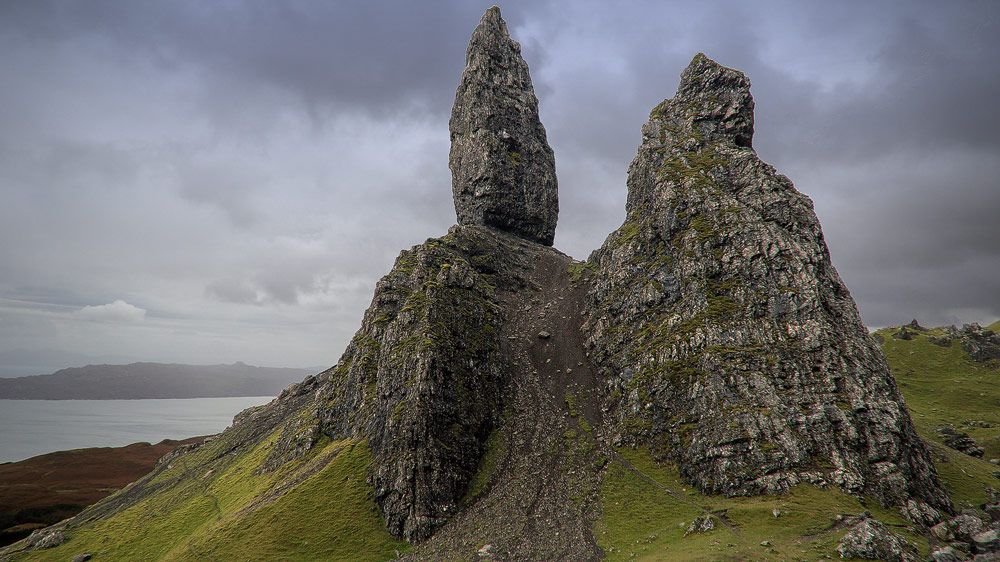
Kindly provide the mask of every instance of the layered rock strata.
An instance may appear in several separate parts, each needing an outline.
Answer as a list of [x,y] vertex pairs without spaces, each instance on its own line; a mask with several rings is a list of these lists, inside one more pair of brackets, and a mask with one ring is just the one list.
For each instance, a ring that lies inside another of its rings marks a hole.
[[519,44],[510,38],[499,8],[493,7],[486,12],[471,38],[467,53],[467,61],[456,96],[449,125],[451,140],[449,166],[452,172],[454,201],[459,225],[482,225],[501,230],[544,245],[552,245],[558,214],[558,196],[553,153],[546,140],[546,134],[538,115],[538,101],[534,94],[527,65],[521,56]]
[[374,458],[371,481],[390,534],[412,541],[425,539],[453,515],[480,460],[487,438],[500,416],[507,379],[500,356],[500,332],[505,315],[499,301],[501,295],[522,289],[531,264],[519,249],[517,239],[482,227],[458,226],[443,238],[434,239],[401,254],[391,272],[380,280],[362,325],[337,365],[328,372],[320,413],[322,430],[333,438],[360,437],[367,439]]
[[649,446],[657,458],[676,460],[682,475],[704,492],[737,495],[780,492],[801,481],[836,485],[854,494],[872,496],[884,504],[903,504],[911,497],[948,512],[952,509],[922,442],[918,437],[884,358],[859,318],[854,302],[833,266],[810,200],[795,189],[790,180],[759,159],[752,148],[753,106],[749,81],[742,73],[721,66],[699,53],[683,72],[677,94],[654,108],[642,130],[642,143],[628,171],[627,219],[589,259],[599,272],[589,302],[586,330],[592,352],[607,383],[606,404],[615,423],[611,431],[615,442]]

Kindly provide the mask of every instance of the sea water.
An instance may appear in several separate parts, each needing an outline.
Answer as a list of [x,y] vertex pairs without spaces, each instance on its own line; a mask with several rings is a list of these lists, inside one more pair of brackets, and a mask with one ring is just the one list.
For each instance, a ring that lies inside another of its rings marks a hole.
[[122,446],[138,442],[156,443],[165,439],[178,439],[218,433],[230,425],[234,416],[244,409],[269,402],[273,396],[214,398],[119,400],[0,400],[0,463],[17,461],[50,452],[89,447]]

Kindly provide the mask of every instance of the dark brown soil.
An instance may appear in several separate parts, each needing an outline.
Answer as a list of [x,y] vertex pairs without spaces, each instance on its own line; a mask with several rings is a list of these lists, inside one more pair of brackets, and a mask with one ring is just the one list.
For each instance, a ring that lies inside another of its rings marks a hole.
[[123,447],[89,448],[58,452],[42,455],[18,462],[0,464],[0,546],[9,544],[27,535],[32,529],[48,525],[74,515],[87,506],[96,502],[151,471],[158,459],[179,445],[204,440],[203,436],[181,441],[165,440],[157,444],[137,443]]

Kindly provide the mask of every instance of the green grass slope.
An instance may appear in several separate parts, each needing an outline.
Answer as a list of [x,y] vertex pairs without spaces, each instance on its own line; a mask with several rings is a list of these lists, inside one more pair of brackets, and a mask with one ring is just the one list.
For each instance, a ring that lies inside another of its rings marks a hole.
[[[880,509],[877,502],[863,502],[834,488],[822,489],[802,483],[787,493],[776,496],[743,497],[705,496],[683,483],[676,468],[670,465],[658,466],[644,450],[621,449],[619,453],[647,478],[641,477],[617,462],[610,463],[601,488],[604,515],[594,531],[609,561],[697,561],[724,560],[789,561],[840,558],[835,549],[840,539],[849,529],[844,523],[848,517],[867,511],[891,527],[924,553],[930,549],[927,540],[907,531],[905,522],[897,511]],[[709,531],[686,534],[694,518],[709,515],[715,518],[715,528]]]
[[[730,498],[700,494],[682,481],[675,467],[653,463],[647,451],[623,449],[618,452],[641,473],[641,477],[618,462],[610,462],[601,487],[603,516],[594,531],[609,561],[673,561],[722,560],[794,561],[840,558],[835,546],[848,530],[845,520],[866,510],[909,541],[924,556],[930,552],[929,540],[917,534],[896,510],[881,509],[877,502],[855,498],[833,488],[821,489],[803,483],[783,495],[746,498]],[[1000,488],[1000,467],[945,447],[937,429],[947,423],[968,434],[986,449],[985,460],[1000,456],[1000,371],[973,360],[957,341],[950,348],[931,344],[927,335],[944,336],[945,329],[935,329],[906,341],[891,338],[898,328],[888,328],[878,332],[885,353],[921,437],[929,444],[941,480],[958,508],[974,508],[990,500],[987,488]],[[693,519],[710,513],[716,515],[715,528],[705,533],[685,534]],[[1000,321],[987,328],[1000,332]],[[720,514],[732,525],[732,529],[721,523]]]
[[85,552],[102,561],[160,560],[165,561],[226,560],[275,561],[365,561],[386,560],[408,550],[408,544],[392,540],[373,501],[366,480],[371,458],[366,442],[327,441],[319,443],[305,458],[287,464],[274,473],[258,474],[257,470],[271,446],[267,441],[224,468],[220,474],[211,474],[213,469],[190,470],[188,466],[202,466],[196,456],[213,454],[209,449],[176,459],[169,468],[158,474],[153,484],[165,484],[162,490],[107,519],[83,523],[65,530],[70,540],[53,549],[15,554],[11,560],[65,561]]
[[[157,490],[106,518],[72,522],[65,531],[70,540],[55,549],[10,554],[10,561],[65,561],[86,552],[99,561],[136,560],[188,561],[209,560],[293,561],[388,560],[410,551],[409,545],[394,540],[387,534],[366,479],[372,460],[366,442],[321,440],[304,457],[285,463],[276,472],[263,473],[259,470],[278,437],[278,431],[237,455],[225,455],[225,442],[210,443],[172,460],[143,485]],[[783,495],[733,498],[703,495],[682,481],[675,466],[655,464],[646,450],[620,449],[607,457],[599,492],[601,515],[593,530],[609,561],[733,560],[790,561],[837,559],[836,545],[849,528],[849,519],[868,510],[926,556],[932,546],[894,509],[881,509],[877,502],[852,497],[835,488],[822,489],[802,483]],[[930,447],[942,481],[958,508],[974,508],[988,500],[987,488],[1000,488],[1000,467],[945,447],[937,430],[947,423],[973,437],[986,451],[985,459],[1000,458],[1000,371],[972,360],[957,340],[950,348],[934,345],[927,336],[944,336],[943,328],[915,334],[912,340],[893,340],[894,327],[877,332],[919,432]],[[705,532],[686,533],[693,520],[708,515],[714,516],[715,528]],[[474,481],[472,495],[478,494],[492,478],[500,478],[487,455],[488,475]],[[989,328],[1000,330],[1000,321]]]
[[[882,340],[882,347],[907,404],[919,434],[930,446],[941,479],[958,508],[981,504],[987,499],[986,487],[1000,488],[1000,482],[994,474],[1000,467],[986,461],[1000,456],[1000,372],[987,364],[974,362],[957,340],[949,347],[938,346],[929,341],[928,336],[942,337],[946,333],[942,327],[923,332],[911,332],[913,340],[892,339],[892,334],[898,332],[899,328],[887,328],[876,332]],[[938,428],[950,423],[958,431],[966,433],[985,449],[984,459],[976,459],[944,446]],[[1000,328],[998,321],[990,327],[995,330]]]

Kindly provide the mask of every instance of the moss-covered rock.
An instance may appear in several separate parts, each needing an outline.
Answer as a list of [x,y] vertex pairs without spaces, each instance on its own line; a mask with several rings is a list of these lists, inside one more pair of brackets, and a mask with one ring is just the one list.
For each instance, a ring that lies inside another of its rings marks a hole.
[[885,505],[900,505],[913,496],[946,511],[952,509],[925,448],[916,434],[884,358],[859,318],[854,302],[834,269],[810,200],[794,189],[792,183],[758,158],[751,147],[754,104],[744,74],[718,65],[700,53],[683,73],[676,96],[658,105],[642,129],[643,141],[629,169],[626,222],[589,259],[598,272],[589,303],[587,331],[592,352],[607,380],[607,405],[615,420],[615,442],[649,446],[656,459],[676,461],[681,474],[704,492],[737,495],[782,492],[801,481],[837,485],[851,493],[876,497]]
[[375,461],[372,476],[376,501],[381,507],[391,534],[411,540],[423,540],[453,514],[483,453],[485,443],[501,412],[505,382],[500,355],[499,334],[504,316],[498,295],[521,287],[528,263],[518,251],[519,240],[482,227],[454,227],[446,237],[433,239],[400,254],[392,271],[380,280],[361,327],[337,365],[320,376],[328,380],[321,394],[322,431],[334,438],[363,437],[369,441]]

